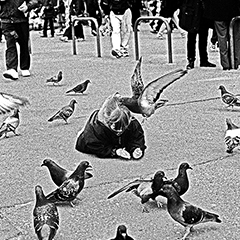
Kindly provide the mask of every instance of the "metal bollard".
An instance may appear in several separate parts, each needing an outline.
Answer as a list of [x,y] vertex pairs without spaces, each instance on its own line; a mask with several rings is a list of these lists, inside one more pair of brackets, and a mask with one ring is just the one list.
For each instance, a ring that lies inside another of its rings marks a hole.
[[229,27],[230,43],[230,59],[232,68],[236,69],[234,58],[235,54],[234,53],[234,36],[233,31],[234,23],[239,20],[240,20],[240,16],[236,16],[238,17],[234,17],[231,21]]
[[76,21],[89,20],[93,22],[95,24],[96,28],[97,35],[96,35],[97,51],[97,56],[100,57],[101,57],[101,51],[100,40],[100,36],[98,24],[96,19],[92,17],[79,17],[75,18],[72,22],[72,33],[73,49],[73,55],[77,55],[76,48],[76,43],[75,34],[74,25]]
[[135,21],[134,28],[135,47],[136,60],[139,60],[139,49],[138,36],[138,32],[137,27],[140,22],[144,20],[162,20],[166,26],[167,30],[167,34],[168,48],[168,57],[169,63],[173,63],[172,54],[172,45],[171,34],[171,30],[169,24],[164,17],[158,16],[148,16],[144,17],[140,17]]

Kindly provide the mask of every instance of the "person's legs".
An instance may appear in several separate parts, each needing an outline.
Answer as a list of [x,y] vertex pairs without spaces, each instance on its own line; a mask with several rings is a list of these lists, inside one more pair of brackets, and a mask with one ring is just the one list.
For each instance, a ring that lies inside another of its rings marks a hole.
[[240,21],[236,21],[234,24],[233,30],[234,32],[233,31],[234,35],[233,33],[234,41],[234,60],[235,64],[234,68],[237,69],[240,64]]
[[41,37],[47,37],[47,32],[48,20],[46,17],[44,20],[43,32],[43,36]]
[[222,21],[215,21],[215,27],[218,37],[219,46],[220,54],[220,58],[221,66],[222,66],[224,70],[230,69],[232,68],[230,62],[229,46],[229,34],[228,30],[229,26],[229,23]]
[[121,45],[124,49],[128,50],[129,45],[129,41],[131,33],[132,27],[132,14],[130,9],[127,9],[124,14],[122,18],[121,26],[120,30],[121,32]]
[[16,31],[19,36],[18,41],[20,48],[20,66],[21,70],[29,70],[30,66],[30,60],[29,43],[30,40],[29,35],[29,26],[28,22],[22,22],[16,24]]
[[49,18],[49,23],[51,31],[51,36],[54,37],[54,31],[55,33],[54,28],[53,18]]
[[195,56],[196,54],[195,46],[196,44],[196,39],[197,33],[188,32],[187,37],[187,56],[188,62],[187,69],[191,69],[194,68],[194,62],[196,58]]
[[122,15],[115,15],[111,10],[110,15],[110,20],[112,28],[112,34],[111,38],[112,44],[112,49],[115,50],[120,50],[121,41],[120,28],[122,19]]

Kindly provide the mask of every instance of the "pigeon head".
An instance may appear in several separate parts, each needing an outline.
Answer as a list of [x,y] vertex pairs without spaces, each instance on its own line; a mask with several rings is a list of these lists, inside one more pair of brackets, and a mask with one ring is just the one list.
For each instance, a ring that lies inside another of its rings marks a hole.
[[222,94],[226,93],[227,92],[225,87],[222,85],[220,85],[218,89],[220,89]]
[[179,196],[175,188],[170,184],[166,184],[159,190],[163,192],[168,199],[175,199],[177,195],[178,196]]
[[47,201],[42,189],[43,188],[39,185],[38,185],[36,186],[35,187],[36,202],[37,205],[38,203],[38,207],[42,202],[43,205],[45,201]]
[[73,109],[74,109],[74,105],[78,102],[74,99],[70,101],[69,106]]
[[127,229],[125,225],[119,225],[117,229],[117,236],[121,236],[125,239],[127,235]]
[[119,136],[126,130],[129,125],[131,121],[131,114],[128,108],[120,104],[119,99],[119,97],[115,94],[106,99],[106,100],[100,109],[98,115],[98,120],[104,124],[107,127],[115,134]]
[[165,173],[162,171],[157,171],[154,176],[152,187],[152,190],[153,188],[155,192],[156,191],[160,190],[160,189],[163,185],[164,183],[163,178],[166,179],[168,178],[165,177]]
[[84,172],[87,170],[88,171],[92,170],[92,167],[88,161],[82,161],[78,166],[75,171],[74,171],[70,177],[70,178],[77,175],[78,176],[84,177]]
[[91,83],[91,82],[88,78],[85,82],[86,84]]
[[179,171],[186,171],[187,169],[191,169],[192,171],[192,167],[189,167],[191,166],[187,163],[182,163],[179,167]]
[[47,166],[47,167],[53,164],[54,162],[50,159],[44,159],[42,165],[40,166]]

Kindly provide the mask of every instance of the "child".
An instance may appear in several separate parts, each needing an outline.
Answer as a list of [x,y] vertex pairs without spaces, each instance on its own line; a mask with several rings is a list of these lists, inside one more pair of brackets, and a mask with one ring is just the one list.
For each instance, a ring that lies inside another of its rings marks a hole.
[[85,153],[94,154],[101,158],[118,157],[126,159],[138,159],[142,158],[144,154],[144,150],[146,149],[143,129],[140,124],[135,118],[131,116],[130,111],[124,106],[119,105],[118,99],[115,95],[107,98],[100,110],[95,110],[91,115],[84,128],[79,132],[76,144],[76,149],[81,152]]

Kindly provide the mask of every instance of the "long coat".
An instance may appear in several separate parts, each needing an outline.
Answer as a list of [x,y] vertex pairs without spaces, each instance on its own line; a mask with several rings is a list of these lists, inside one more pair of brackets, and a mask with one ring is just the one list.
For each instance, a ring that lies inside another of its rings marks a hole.
[[240,1],[238,0],[204,0],[204,7],[205,5],[204,12],[204,17],[216,21],[229,21],[234,17],[240,15],[239,6],[240,8]]

